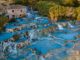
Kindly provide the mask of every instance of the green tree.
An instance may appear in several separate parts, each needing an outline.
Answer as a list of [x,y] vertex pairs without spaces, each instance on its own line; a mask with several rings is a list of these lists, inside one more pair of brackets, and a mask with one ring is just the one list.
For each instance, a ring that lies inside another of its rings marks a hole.
[[36,7],[40,14],[46,16],[48,16],[49,8],[53,6],[54,4],[52,2],[44,1],[39,1],[38,3],[37,1]]
[[4,26],[5,25],[7,25],[5,24],[9,22],[9,21],[8,17],[2,16],[0,16],[0,31],[2,31]]

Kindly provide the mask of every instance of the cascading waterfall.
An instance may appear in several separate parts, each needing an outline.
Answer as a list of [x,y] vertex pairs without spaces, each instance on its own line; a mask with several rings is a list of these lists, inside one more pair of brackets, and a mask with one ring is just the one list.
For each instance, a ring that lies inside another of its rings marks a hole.
[[17,54],[17,44],[14,44],[14,47],[10,46],[9,47],[10,53],[15,54]]
[[41,18],[42,17],[37,17],[35,18],[36,20]]
[[30,39],[31,41],[34,36],[34,31],[32,29],[29,33]]
[[34,18],[35,16],[35,14],[32,8],[28,7],[27,8],[27,17],[30,18]]
[[29,13],[27,13],[27,17],[30,18],[32,17],[32,15],[29,11]]
[[75,27],[69,22],[68,21],[68,26],[71,28]]
[[34,18],[38,17],[38,13],[37,15],[38,11],[34,11],[32,8],[28,7],[25,9],[27,9],[27,13],[26,11],[27,15],[25,15],[29,18]]
[[15,44],[14,49],[13,53],[14,52],[16,55],[17,51],[17,44]]
[[29,32],[30,40],[31,41],[33,40],[31,39],[35,39],[39,36],[37,36],[37,31],[36,30],[32,30]]
[[42,56],[40,56],[40,60],[47,60]]
[[64,30],[63,26],[59,24],[57,24],[59,30]]

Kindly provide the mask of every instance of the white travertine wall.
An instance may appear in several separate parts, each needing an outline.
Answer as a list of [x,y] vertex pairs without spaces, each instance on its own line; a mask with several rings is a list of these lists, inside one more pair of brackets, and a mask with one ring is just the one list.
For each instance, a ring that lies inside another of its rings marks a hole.
[[[16,8],[16,5],[15,8],[8,8],[10,9],[7,8],[6,12],[7,10],[7,16],[8,14],[9,18],[18,17],[25,15],[26,15],[26,11],[27,11],[26,7],[22,7],[22,5],[20,8]],[[13,13],[13,11],[14,11],[14,12]]]

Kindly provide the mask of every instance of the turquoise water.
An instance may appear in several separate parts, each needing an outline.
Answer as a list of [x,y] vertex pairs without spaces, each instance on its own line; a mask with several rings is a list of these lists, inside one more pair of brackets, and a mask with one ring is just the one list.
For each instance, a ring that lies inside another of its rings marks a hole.
[[[10,56],[6,59],[9,60],[19,60],[23,59],[34,60],[38,60],[36,56],[38,56],[38,55],[36,52],[33,56],[32,53],[33,55],[33,51],[39,52],[41,56],[42,55],[47,55],[49,53],[53,54],[52,56],[44,58],[47,60],[60,60],[68,56],[70,54],[66,51],[68,51],[76,44],[72,41],[77,41],[76,43],[80,40],[77,40],[76,36],[80,34],[79,29],[78,31],[74,31],[76,27],[76,29],[80,28],[75,25],[74,28],[68,29],[70,28],[65,27],[63,30],[59,30],[58,27],[55,31],[51,32],[47,32],[49,33],[45,36],[44,35],[40,36],[37,35],[37,38],[35,42],[30,42],[32,43],[28,46],[25,46],[25,48],[23,48],[19,50],[18,49],[18,54],[19,54],[21,55],[16,55],[15,59],[13,56]],[[4,27],[6,27],[6,29],[16,28],[23,24],[27,24],[23,29],[13,33],[17,34],[18,33],[20,35],[26,33],[24,32],[29,32],[33,30],[40,31],[44,29],[46,29],[50,27],[57,27],[57,24],[56,23],[52,24],[47,17],[43,17],[36,14],[33,14],[32,16],[32,13],[30,17],[30,15],[26,17],[22,18],[16,18],[17,22],[16,22],[12,24],[8,24]],[[25,41],[29,38],[26,37],[20,37],[20,39],[17,39],[19,40],[14,43],[20,43],[22,41],[24,42]],[[12,34],[7,34],[9,35],[2,35],[4,36],[5,36],[6,39],[9,39],[7,38],[12,36]],[[36,28],[32,29],[34,28],[30,27],[34,25],[36,25]],[[2,40],[1,40],[2,42],[3,38],[2,36],[1,38],[2,34],[0,37]],[[30,50],[27,49],[32,49],[32,51]],[[49,38],[49,34],[51,35]],[[39,19],[37,18],[38,16],[39,18]],[[33,37],[35,36],[34,34]],[[37,33],[36,31],[35,33]]]

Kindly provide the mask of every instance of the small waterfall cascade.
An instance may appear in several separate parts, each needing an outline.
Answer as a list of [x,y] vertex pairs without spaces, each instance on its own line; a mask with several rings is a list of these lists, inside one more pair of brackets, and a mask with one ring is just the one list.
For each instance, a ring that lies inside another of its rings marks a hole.
[[69,22],[68,21],[68,26],[71,28],[75,27]]
[[38,38],[37,31],[35,30],[31,30],[29,33],[30,38],[31,42],[33,38],[34,39]]
[[18,50],[17,52],[17,44],[14,44],[14,47],[10,46],[9,47],[10,53],[15,54],[17,54]]
[[40,56],[40,60],[47,60],[42,56]]
[[59,30],[64,30],[63,26],[59,24],[57,24]]

